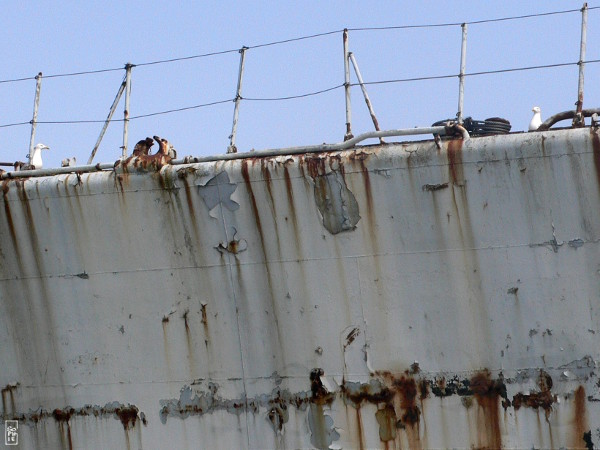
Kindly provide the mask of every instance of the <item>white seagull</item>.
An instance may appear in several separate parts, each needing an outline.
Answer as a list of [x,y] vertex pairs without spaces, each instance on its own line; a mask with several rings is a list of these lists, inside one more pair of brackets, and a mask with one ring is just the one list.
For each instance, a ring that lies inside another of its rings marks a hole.
[[533,110],[534,114],[529,124],[529,131],[535,131],[539,128],[542,123],[541,115],[541,111],[540,107],[536,106],[531,109]]
[[41,157],[42,150],[46,150],[50,148],[42,143],[38,143],[33,149],[30,155],[28,155],[29,159],[29,164],[33,166],[36,169],[41,169],[43,166],[42,155]]

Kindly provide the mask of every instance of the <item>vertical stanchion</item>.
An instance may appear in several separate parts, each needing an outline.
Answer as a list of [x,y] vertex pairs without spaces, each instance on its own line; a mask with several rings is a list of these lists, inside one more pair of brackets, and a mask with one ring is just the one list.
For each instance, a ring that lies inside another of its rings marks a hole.
[[36,89],[34,103],[33,117],[31,121],[31,132],[29,149],[28,160],[29,164],[31,164],[31,156],[33,152],[37,120],[39,106],[41,87],[42,76],[42,72],[39,72],[37,76],[35,77],[36,81]]
[[[364,87],[364,82],[353,53],[349,52],[348,56],[352,64],[359,83],[367,106],[373,122],[376,131],[381,131],[373,108],[365,86]],[[385,143],[381,136],[379,139],[381,144]]]
[[467,25],[468,24],[464,23],[461,25],[462,31],[461,59],[460,65],[459,84],[459,92],[458,105],[457,120],[459,124],[463,124],[463,115],[464,93],[464,82],[466,63],[467,37]]
[[350,78],[349,60],[348,41],[348,30],[344,28],[343,35],[344,65],[345,75],[345,79],[344,83],[345,91],[346,119],[346,132],[344,138],[346,140],[353,138],[351,127],[351,117]]
[[241,96],[243,76],[245,59],[245,53],[248,47],[244,46],[239,50],[240,56],[240,61],[238,79],[235,101],[234,115],[233,118],[232,131],[230,137],[230,144],[227,149],[227,153],[237,153],[237,148],[235,144],[236,138],[240,102],[242,98]]
[[89,166],[93,160],[105,133],[115,111],[119,101],[125,89],[126,85],[126,81],[123,81],[114,100],[100,134],[96,143],[87,162]]
[[576,113],[573,119],[573,126],[578,127],[585,126],[585,119],[582,114],[584,90],[584,76],[587,34],[587,18],[588,6],[585,2],[581,10],[582,14],[581,37],[580,48],[579,69],[578,92],[578,99],[576,103]]
[[128,129],[129,121],[130,105],[131,83],[131,70],[133,65],[128,62],[125,66],[126,71],[125,86],[125,97],[124,120],[123,140],[122,153],[122,158],[125,159],[128,154]]

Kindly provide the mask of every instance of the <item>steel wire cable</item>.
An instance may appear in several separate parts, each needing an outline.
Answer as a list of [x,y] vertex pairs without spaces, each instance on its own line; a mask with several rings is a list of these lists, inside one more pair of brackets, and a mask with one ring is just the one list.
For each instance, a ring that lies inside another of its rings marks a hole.
[[[568,63],[560,63],[512,68],[466,73],[463,75],[467,77],[479,76],[521,71],[547,69],[578,65],[578,62],[570,62]],[[342,88],[346,84],[340,84],[335,86],[312,92],[290,96],[276,97],[240,97],[241,100],[256,102],[263,101],[280,101],[305,98],[322,94]],[[130,121],[159,115],[163,115],[190,110],[214,106],[227,103],[234,102],[235,98],[167,110],[133,116],[129,118]],[[445,75],[431,76],[373,81],[365,81],[362,85],[377,85],[421,81],[445,79],[457,78],[460,74],[449,74]],[[52,121],[36,121],[37,124],[70,124],[103,123],[107,120],[102,120],[74,120]],[[0,125],[1,128],[30,125],[33,121],[26,121]],[[591,64],[600,63],[600,59],[584,61],[584,64]],[[123,122],[125,119],[111,119],[111,122]],[[353,87],[360,86],[360,83],[349,83]]]
[[[465,24],[481,24],[504,21],[525,19],[580,12],[581,8],[566,10],[524,15],[472,21],[432,24],[374,27],[348,28],[348,31],[372,31],[456,26]],[[468,77],[531,70],[555,68],[580,64],[578,62],[571,62],[492,70],[468,73],[463,74]],[[318,95],[342,88],[345,83],[316,91],[296,95],[276,97],[241,97],[241,100],[252,101],[280,101],[304,98]],[[239,48],[169,59],[153,61],[129,65],[133,67],[148,66],[239,52]],[[227,103],[236,99],[228,99],[196,105],[132,116],[128,120],[133,120],[185,111]],[[362,85],[376,85],[456,78],[459,74],[447,74],[443,75],[372,81],[366,81]],[[331,31],[271,42],[245,47],[247,49],[255,49],[336,34],[344,30]],[[42,78],[58,78],[110,72],[124,70],[121,67],[47,75]],[[37,124],[68,124],[103,123],[107,120],[59,120],[55,121],[36,121]],[[5,124],[0,124],[0,128],[5,128],[32,124],[32,120]],[[36,76],[11,79],[0,80],[0,84],[30,80],[35,80]],[[600,59],[584,61],[585,64],[599,63]],[[600,6],[591,6],[588,10],[600,9]],[[111,122],[121,122],[125,119],[112,119]],[[359,83],[350,83],[350,86],[359,86]]]
[[[531,14],[496,18],[461,22],[455,22],[432,24],[423,24],[377,27],[362,27],[346,28],[350,31],[360,32],[363,31],[377,31],[401,29],[432,28],[459,26],[463,24],[467,24],[471,25],[533,18],[567,14],[581,11],[581,9],[571,9],[565,10]],[[141,67],[183,61],[239,52],[240,48],[224,50],[194,55],[130,64],[134,67]],[[284,44],[336,34],[343,32],[343,30],[333,30],[324,32],[249,46],[244,47],[247,49],[257,49],[271,46]],[[110,68],[45,75],[44,78],[56,78],[87,75],[124,70],[124,66],[117,68]],[[0,80],[0,84],[35,80],[35,76],[24,77]],[[600,9],[600,6],[589,6],[588,11]]]

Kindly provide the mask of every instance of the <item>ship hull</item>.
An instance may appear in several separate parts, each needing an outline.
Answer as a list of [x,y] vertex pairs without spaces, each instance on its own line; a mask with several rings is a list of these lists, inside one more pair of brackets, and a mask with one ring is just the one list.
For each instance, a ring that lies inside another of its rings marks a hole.
[[589,447],[599,442],[600,398],[596,366],[600,356],[600,141],[597,130],[586,128],[444,141],[439,149],[433,141],[370,146],[339,152],[279,156],[166,166],[155,172],[131,163],[109,171],[4,180],[0,226],[0,378],[4,420],[19,420],[19,448],[211,448],[477,448]]

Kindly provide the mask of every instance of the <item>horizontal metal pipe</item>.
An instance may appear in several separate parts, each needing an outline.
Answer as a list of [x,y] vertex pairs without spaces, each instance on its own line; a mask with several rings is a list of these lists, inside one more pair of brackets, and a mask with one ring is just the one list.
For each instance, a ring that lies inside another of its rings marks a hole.
[[[430,127],[376,131],[364,133],[340,143],[292,147],[277,149],[270,149],[247,152],[242,153],[193,158],[193,162],[205,162],[265,157],[304,153],[314,153],[345,150],[351,148],[358,143],[367,139],[384,137],[429,134],[436,134],[443,135],[447,134],[445,126],[437,126],[435,127]],[[178,159],[171,162],[173,164],[183,164],[189,161],[185,159]]]
[[98,163],[100,164],[92,165],[74,166],[55,168],[45,169],[27,170],[6,172],[0,175],[1,180],[19,178],[38,177],[74,173],[85,173],[110,169],[114,168],[115,163]]
[[[575,111],[565,111],[554,115],[550,117],[545,121],[538,127],[537,131],[546,131],[551,127],[558,122],[565,120],[574,118],[578,113],[575,109]],[[593,109],[585,109],[580,112],[583,117],[591,117],[595,113],[600,115],[600,108],[595,108]]]
[[[343,142],[334,144],[326,144],[261,150],[238,153],[233,153],[209,156],[178,159],[170,161],[172,165],[229,160],[276,156],[305,153],[318,153],[322,152],[346,150],[365,140],[373,138],[431,134],[436,135],[448,135],[448,130],[454,127],[434,126],[432,127],[425,127],[366,132]],[[85,173],[115,168],[115,163],[101,163],[94,165],[75,166],[47,169],[17,171],[7,172],[0,175],[0,179],[6,179],[32,177],[47,176],[72,173]],[[464,139],[469,137],[468,133],[464,128],[455,125]]]

